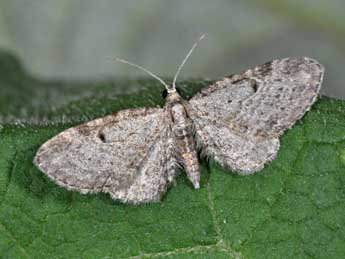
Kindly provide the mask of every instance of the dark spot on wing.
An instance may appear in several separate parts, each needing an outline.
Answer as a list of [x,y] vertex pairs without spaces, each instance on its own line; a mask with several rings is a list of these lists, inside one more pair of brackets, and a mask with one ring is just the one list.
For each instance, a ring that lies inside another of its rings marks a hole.
[[106,140],[105,136],[103,132],[99,132],[98,135],[99,139],[104,143],[106,142]]
[[258,89],[258,85],[256,81],[257,80],[251,79],[250,82],[250,84],[254,92],[255,93],[256,93]]

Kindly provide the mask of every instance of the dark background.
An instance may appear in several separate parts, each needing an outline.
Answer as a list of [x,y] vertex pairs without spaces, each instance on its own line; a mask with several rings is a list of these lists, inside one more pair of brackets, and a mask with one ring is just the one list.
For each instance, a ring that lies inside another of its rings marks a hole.
[[203,33],[208,33],[208,37],[202,42],[182,72],[182,77],[218,78],[276,58],[290,56],[309,56],[318,60],[327,68],[322,93],[339,98],[345,98],[344,76],[345,58],[345,0],[326,1],[322,0],[301,0],[278,1],[269,0],[243,1],[215,0],[211,1],[183,0],[167,1],[155,0],[137,1],[85,0],[63,1],[43,0],[9,0],[0,2],[0,47],[16,54],[24,64],[25,68],[37,77],[52,79],[82,80],[127,77],[144,76],[140,71],[111,61],[112,57],[122,57],[141,65],[162,76],[172,77],[178,65],[195,40]]

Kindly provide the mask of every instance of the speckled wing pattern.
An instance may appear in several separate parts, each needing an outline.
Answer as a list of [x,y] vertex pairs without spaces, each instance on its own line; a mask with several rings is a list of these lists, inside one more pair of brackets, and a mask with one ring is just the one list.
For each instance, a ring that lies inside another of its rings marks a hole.
[[241,174],[252,174],[262,169],[266,163],[274,159],[279,149],[279,136],[305,114],[316,99],[322,80],[324,68],[316,61],[309,58],[285,58],[267,63],[237,74],[229,76],[203,89],[189,101],[184,100],[174,88],[169,88],[165,108],[151,108],[129,109],[65,130],[42,145],[35,156],[34,162],[38,168],[59,185],[83,193],[93,193],[102,192],[109,193],[113,199],[128,203],[145,203],[159,201],[176,176],[176,167],[181,166],[185,169],[188,178],[193,184],[195,188],[199,188],[200,176],[197,148],[205,155],[213,158],[223,166]]
[[223,166],[243,174],[251,174],[263,168],[265,163],[274,159],[279,148],[279,136],[287,129],[293,126],[296,121],[302,117],[315,101],[322,82],[324,68],[316,61],[309,58],[303,57],[299,58],[288,58],[275,60],[240,73],[229,76],[204,89],[190,100],[189,104],[196,131],[196,136],[198,144],[203,153],[212,157]]
[[106,192],[110,194],[112,198],[124,202],[138,203],[158,201],[166,191],[170,182],[174,180],[174,169],[170,166],[175,164],[171,146],[168,117],[163,109],[157,108],[143,108],[126,110],[65,130],[41,146],[36,155],[34,163],[54,181],[61,186],[84,193]]

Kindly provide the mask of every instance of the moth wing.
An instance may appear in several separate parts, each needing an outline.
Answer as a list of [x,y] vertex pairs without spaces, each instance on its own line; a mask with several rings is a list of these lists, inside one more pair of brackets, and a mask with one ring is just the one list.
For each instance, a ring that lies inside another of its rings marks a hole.
[[279,149],[279,138],[274,138],[265,140],[259,142],[238,136],[228,126],[216,123],[208,119],[200,117],[193,117],[196,141],[199,147],[202,151],[203,156],[211,157],[223,167],[233,170],[242,175],[246,175],[254,173],[262,169],[266,163],[274,159]]
[[262,169],[266,163],[274,159],[279,149],[279,135],[292,126],[310,107],[315,101],[322,82],[324,69],[316,60],[305,58],[287,58],[273,61],[225,78],[207,87],[191,99],[189,103],[192,118],[196,129],[196,139],[204,154],[212,157],[223,166],[244,174],[250,174]]
[[324,67],[315,60],[305,57],[298,58],[287,58],[274,60],[241,73],[229,76],[204,89],[190,100],[190,105],[198,114],[198,116],[212,120],[227,126],[236,134],[245,138],[252,138],[258,141],[278,137],[287,129],[293,126],[296,121],[302,117],[315,101],[321,85],[324,71]]
[[64,131],[42,145],[36,155],[34,162],[45,174],[59,185],[64,187],[84,193],[90,193],[101,192],[110,193],[113,199],[120,200],[124,202],[139,203],[158,201],[166,191],[169,184],[174,178],[169,167],[173,159],[167,144],[170,134],[169,129],[164,121],[166,117],[163,109],[154,108],[124,110],[112,115],[97,119]]

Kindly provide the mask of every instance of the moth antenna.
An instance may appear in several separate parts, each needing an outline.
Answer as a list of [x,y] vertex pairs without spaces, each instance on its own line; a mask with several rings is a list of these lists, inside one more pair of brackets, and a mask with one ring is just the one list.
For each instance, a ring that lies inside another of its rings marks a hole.
[[182,62],[178,68],[173,80],[172,87],[173,85],[173,89],[176,89],[176,81],[181,70],[184,65],[194,50],[197,46],[200,41],[206,37],[204,36],[207,36],[206,32],[205,34],[201,35],[201,37],[194,43],[192,47],[187,54]]
[[167,90],[171,89],[172,88],[159,77],[150,71],[141,66],[138,65],[130,62],[126,60],[118,58],[113,59],[117,62],[123,63],[137,68],[145,72],[157,80],[164,85]]

